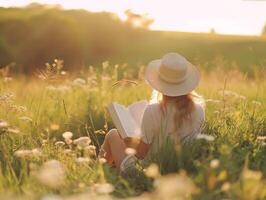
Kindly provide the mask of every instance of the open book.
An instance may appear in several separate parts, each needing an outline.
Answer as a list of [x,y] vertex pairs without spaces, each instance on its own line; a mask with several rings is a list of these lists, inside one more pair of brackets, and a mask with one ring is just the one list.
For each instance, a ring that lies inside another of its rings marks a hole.
[[108,110],[115,125],[122,138],[139,138],[141,135],[141,125],[142,119],[144,112],[145,109],[148,104],[148,101],[144,100],[142,100],[130,105],[127,107],[124,106],[114,102],[112,103],[108,106]]

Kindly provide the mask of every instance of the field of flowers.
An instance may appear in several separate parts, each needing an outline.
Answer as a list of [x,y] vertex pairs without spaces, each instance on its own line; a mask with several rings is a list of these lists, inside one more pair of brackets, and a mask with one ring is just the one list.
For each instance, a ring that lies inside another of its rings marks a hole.
[[10,200],[15,199],[29,200],[33,199],[52,200],[115,199],[119,198],[136,199],[205,199],[266,199],[266,74],[262,71],[255,71],[252,77],[234,70],[228,72],[218,68],[211,72],[202,71],[202,79],[197,92],[206,99],[206,120],[203,131],[192,145],[185,146],[165,146],[154,159],[154,163],[144,169],[140,168],[134,177],[122,178],[116,171],[105,164],[105,160],[97,156],[105,134],[113,125],[105,107],[113,101],[127,105],[142,99],[149,99],[151,95],[151,90],[143,79],[144,66],[140,66],[137,71],[125,65],[110,65],[107,61],[96,68],[90,66],[77,73],[64,71],[63,62],[58,60],[51,64],[47,64],[46,70],[38,72],[35,77],[16,76],[12,77],[3,72],[0,81],[0,199]]

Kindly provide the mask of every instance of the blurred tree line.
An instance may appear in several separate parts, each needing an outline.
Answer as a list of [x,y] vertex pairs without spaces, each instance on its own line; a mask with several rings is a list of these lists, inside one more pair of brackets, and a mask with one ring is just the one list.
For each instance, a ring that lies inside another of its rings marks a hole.
[[[84,65],[93,64],[117,55],[124,48],[130,43],[140,40],[142,32],[153,22],[140,15],[133,17],[134,13],[129,10],[127,11],[128,19],[123,22],[114,14],[105,12],[99,13],[94,13],[83,10],[64,10],[59,6],[50,6],[33,3],[26,7],[22,8],[0,8],[0,66],[5,66],[15,61],[17,70],[28,73],[33,72],[37,68],[43,67],[46,62],[49,62],[55,58],[59,58],[64,60],[67,68],[77,68]],[[137,19],[139,28],[134,28],[134,24]]]

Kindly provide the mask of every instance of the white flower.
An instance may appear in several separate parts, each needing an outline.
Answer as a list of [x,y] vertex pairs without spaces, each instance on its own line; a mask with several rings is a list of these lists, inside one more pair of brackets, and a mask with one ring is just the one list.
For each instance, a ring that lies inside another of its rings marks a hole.
[[154,164],[152,164],[147,168],[145,170],[145,175],[148,177],[155,178],[159,176],[160,174],[158,165],[157,165],[153,163]]
[[125,149],[125,153],[128,155],[135,155],[136,154],[136,150],[132,148],[129,148],[129,147]]
[[20,132],[19,129],[13,128],[8,128],[7,131],[11,133],[18,134]]
[[4,79],[4,82],[9,82],[13,80],[13,78],[11,77],[4,77],[3,81]]
[[77,145],[82,148],[84,148],[90,145],[91,141],[91,139],[89,137],[85,136],[83,137],[81,137],[77,139],[75,139],[73,143]]
[[27,116],[26,116],[19,117],[20,120],[25,121],[32,122],[32,118],[31,118]]
[[261,171],[256,171],[248,169],[244,169],[243,174],[243,178],[246,179],[260,180],[262,178],[262,174]]
[[40,198],[42,199],[39,200],[63,200],[60,196],[54,195],[46,195]]
[[54,144],[57,146],[64,146],[65,144],[66,143],[62,141],[58,141]]
[[73,80],[72,84],[73,82],[73,85],[78,86],[84,86],[86,84],[86,80],[85,80],[81,78],[75,78],[77,79]]
[[107,162],[108,161],[104,158],[99,158],[99,160],[98,160],[100,164],[103,164]]
[[192,181],[186,176],[182,175],[170,174],[169,175],[163,176],[156,180],[154,184],[156,189],[155,194],[156,195],[158,199],[188,199],[188,197],[192,194],[196,192],[196,188]]
[[85,154],[88,154],[88,156],[95,156],[96,154],[96,147],[93,145],[89,145],[85,147],[84,148]]
[[14,155],[19,158],[26,158],[33,157],[37,157],[42,155],[41,151],[39,149],[35,148],[36,149],[28,150],[19,150],[15,151]]
[[77,163],[90,163],[92,160],[90,158],[86,157],[78,157],[76,160]]
[[266,136],[257,136],[257,140],[266,140]]
[[57,124],[51,124],[50,127],[50,129],[54,131],[59,130],[60,126]]
[[41,150],[37,148],[31,150],[32,156],[41,156],[42,154]]
[[0,95],[0,101],[7,101],[13,98],[14,96],[14,94],[12,93],[7,93]]
[[55,160],[51,160],[44,163],[37,174],[37,179],[43,184],[52,188],[57,188],[63,184],[65,179],[65,171],[62,164],[59,161]]
[[5,120],[0,120],[0,128],[7,128],[8,126],[8,122],[4,121]]
[[215,168],[214,169],[219,167],[220,163],[221,162],[217,159],[213,159],[215,160],[211,160],[210,165],[211,168]]
[[31,154],[32,153],[31,150],[18,150],[16,151],[15,151],[14,155],[17,157],[22,158],[29,157]]
[[213,103],[218,104],[222,102],[220,100],[212,99],[206,99],[205,102],[207,103],[211,102],[209,103]]
[[52,85],[50,85],[46,87],[46,89],[52,92],[61,92],[62,93],[67,92],[71,90],[71,87],[64,85],[60,85],[56,87]]
[[215,138],[213,136],[205,134],[198,134],[196,137],[196,139],[203,139],[207,141],[214,141]]
[[257,106],[261,106],[263,104],[261,102],[253,100],[252,103],[253,105]]
[[242,100],[246,100],[246,96],[240,95],[237,97]]
[[231,184],[229,182],[225,182],[221,187],[221,191],[226,192],[231,188]]
[[108,183],[103,183],[105,184],[96,184],[94,185],[95,189],[95,191],[99,194],[108,194],[114,191],[114,186]]
[[73,137],[73,133],[68,131],[66,133],[65,131],[62,135],[65,140],[71,139]]
[[228,90],[220,90],[218,93],[219,95],[228,97],[232,96],[230,97],[238,97],[239,96],[236,92]]

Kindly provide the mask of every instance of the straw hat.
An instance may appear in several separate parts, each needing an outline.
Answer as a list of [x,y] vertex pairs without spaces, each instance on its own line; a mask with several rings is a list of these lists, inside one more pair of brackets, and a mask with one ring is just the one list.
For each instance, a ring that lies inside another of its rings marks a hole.
[[151,87],[165,95],[170,96],[179,96],[187,94],[195,89],[198,84],[200,79],[200,75],[198,69],[188,61],[181,55],[177,53],[168,53],[162,57],[164,58],[151,61],[147,66],[145,74],[145,78]]

